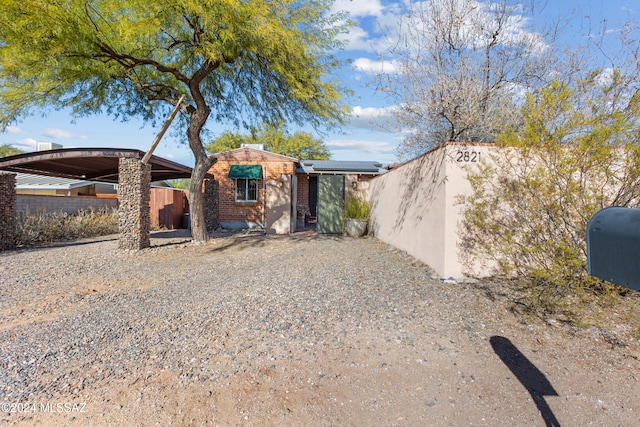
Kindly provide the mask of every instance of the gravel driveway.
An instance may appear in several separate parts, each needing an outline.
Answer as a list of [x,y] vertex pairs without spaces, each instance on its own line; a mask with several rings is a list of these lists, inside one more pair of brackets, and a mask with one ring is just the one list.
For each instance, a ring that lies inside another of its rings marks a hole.
[[0,253],[0,423],[5,424],[55,426],[250,425],[510,426],[563,425],[640,426],[640,369],[638,341],[613,345],[601,331],[576,329],[514,314],[511,302],[484,283],[453,284],[434,279],[427,266],[373,238],[356,239],[308,234],[272,237],[241,235],[216,238],[203,245],[192,244],[176,233],[154,234],[151,249],[135,252],[118,251],[116,237]]

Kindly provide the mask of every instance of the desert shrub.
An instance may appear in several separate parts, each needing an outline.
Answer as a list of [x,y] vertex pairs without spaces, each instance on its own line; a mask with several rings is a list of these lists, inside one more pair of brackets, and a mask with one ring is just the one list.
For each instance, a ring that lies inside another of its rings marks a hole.
[[581,295],[585,293],[608,294],[618,289],[586,274],[586,229],[589,219],[600,209],[610,206],[638,206],[640,195],[640,95],[624,90],[629,84],[620,73],[613,72],[604,76],[602,72],[596,72],[573,84],[555,82],[535,95],[528,94],[522,110],[523,124],[516,129],[508,129],[500,135],[495,152],[478,169],[467,176],[473,190],[469,196],[463,197],[462,248],[469,261],[492,264],[498,274],[518,279],[533,291],[541,304],[554,311],[558,298]]
[[117,210],[99,211],[91,209],[87,211],[81,210],[75,216],[62,212],[50,212],[38,211],[32,214],[28,212],[18,214],[16,229],[16,246],[29,246],[86,237],[92,237],[116,233],[118,232],[118,219]]
[[351,218],[358,219],[368,219],[370,216],[371,206],[369,201],[360,194],[350,194],[346,199],[344,205],[344,217],[347,219]]

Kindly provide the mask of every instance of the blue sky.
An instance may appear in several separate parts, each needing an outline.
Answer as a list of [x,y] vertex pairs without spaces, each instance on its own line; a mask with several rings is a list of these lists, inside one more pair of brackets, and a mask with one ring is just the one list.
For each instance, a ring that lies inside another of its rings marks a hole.
[[[389,118],[393,107],[392,101],[377,94],[372,83],[373,74],[380,69],[379,53],[384,51],[395,35],[399,17],[405,10],[406,1],[368,0],[337,0],[334,5],[334,11],[347,10],[358,25],[346,37],[346,49],[339,56],[348,59],[349,65],[340,70],[340,80],[354,91],[354,96],[348,100],[353,114],[350,123],[330,133],[320,135],[336,160],[374,160],[386,163],[397,161],[395,149],[403,137],[403,133],[385,130],[378,125]],[[146,151],[159,130],[136,119],[125,122],[117,121],[108,116],[91,116],[74,120],[67,111],[52,111],[43,116],[37,110],[34,115],[0,133],[0,144],[7,143],[26,151],[34,151],[37,142],[52,142],[60,144],[66,148],[79,147],[85,148],[93,147],[137,148]],[[561,39],[567,43],[579,43],[581,39],[598,32],[604,21],[609,33],[614,34],[625,21],[640,19],[640,3],[636,0],[537,0],[534,16],[527,24],[527,30],[544,27],[557,20],[572,18],[561,26]],[[155,154],[189,166],[193,165],[193,157],[186,143],[186,138],[176,138],[168,132],[156,150]],[[210,123],[208,128],[215,136],[226,130],[235,129]],[[528,5],[531,0],[521,0]]]

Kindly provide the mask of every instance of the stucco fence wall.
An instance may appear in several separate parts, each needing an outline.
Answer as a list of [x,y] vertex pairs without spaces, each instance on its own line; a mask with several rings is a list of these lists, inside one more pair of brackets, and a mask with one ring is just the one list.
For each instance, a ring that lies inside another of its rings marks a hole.
[[489,267],[482,268],[478,266],[463,265],[459,244],[459,235],[462,207],[457,200],[458,195],[471,193],[471,187],[466,177],[470,168],[477,168],[480,160],[488,157],[491,144],[449,144],[403,164],[382,175],[377,177],[370,182],[369,195],[372,205],[372,218],[371,227],[374,235],[381,240],[398,248],[429,265],[440,276],[446,278],[452,277],[457,279],[466,276],[484,276],[489,274]]
[[48,212],[64,212],[68,214],[75,214],[81,210],[88,210],[93,209],[99,211],[117,209],[119,201],[115,198],[101,198],[89,196],[57,196],[35,195],[30,195],[16,194],[16,211],[20,213],[33,213],[44,210]]

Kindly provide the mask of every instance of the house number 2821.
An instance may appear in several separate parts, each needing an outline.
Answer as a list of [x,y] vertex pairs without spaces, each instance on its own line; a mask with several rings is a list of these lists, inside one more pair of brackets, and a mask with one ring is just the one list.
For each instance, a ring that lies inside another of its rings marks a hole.
[[456,157],[456,161],[459,162],[479,162],[481,157],[481,153],[476,151],[458,151]]

